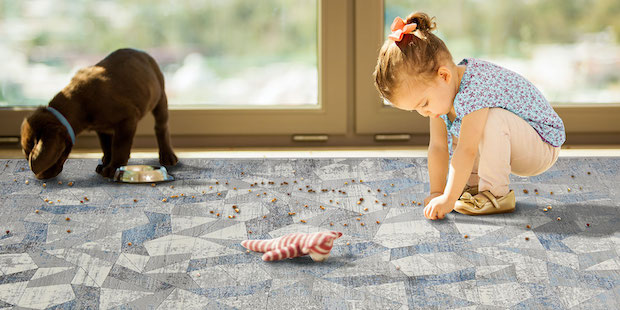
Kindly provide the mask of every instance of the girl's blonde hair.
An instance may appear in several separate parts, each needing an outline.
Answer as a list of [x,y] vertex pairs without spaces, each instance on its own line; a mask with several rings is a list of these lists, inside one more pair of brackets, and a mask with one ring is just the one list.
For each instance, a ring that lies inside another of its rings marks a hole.
[[421,12],[414,12],[406,18],[405,23],[410,24],[414,23],[417,25],[415,34],[404,34],[401,41],[386,40],[380,50],[375,70],[373,74],[375,79],[375,85],[382,97],[388,100],[392,99],[395,90],[403,81],[405,77],[424,83],[432,79],[439,68],[446,60],[452,61],[452,56],[443,41],[431,32],[436,29],[435,17],[431,18],[426,14]]

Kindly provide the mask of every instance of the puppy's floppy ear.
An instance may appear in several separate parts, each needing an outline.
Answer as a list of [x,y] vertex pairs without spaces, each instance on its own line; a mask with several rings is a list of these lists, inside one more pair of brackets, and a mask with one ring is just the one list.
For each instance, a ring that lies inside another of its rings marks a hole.
[[39,140],[35,140],[34,147],[30,153],[29,158],[29,164],[32,171],[37,176],[51,167],[55,164],[64,152],[66,147],[66,143],[61,136],[55,133],[46,133],[41,135]]

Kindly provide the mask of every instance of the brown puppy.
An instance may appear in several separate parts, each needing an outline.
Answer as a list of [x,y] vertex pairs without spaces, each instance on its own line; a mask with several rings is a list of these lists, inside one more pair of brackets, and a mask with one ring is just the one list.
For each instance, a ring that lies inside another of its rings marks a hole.
[[112,53],[94,66],[79,70],[68,85],[50,101],[48,107],[40,107],[23,121],[21,129],[21,144],[31,169],[38,179],[52,178],[59,174],[73,146],[76,135],[85,130],[97,131],[103,153],[102,165],[98,165],[96,171],[105,177],[113,177],[116,169],[127,164],[138,121],[144,117],[146,113],[152,112],[155,119],[155,129],[159,150],[159,160],[162,165],[175,165],[178,160],[171,146],[168,128],[168,110],[163,75],[154,59],[144,52],[131,49],[121,49]]

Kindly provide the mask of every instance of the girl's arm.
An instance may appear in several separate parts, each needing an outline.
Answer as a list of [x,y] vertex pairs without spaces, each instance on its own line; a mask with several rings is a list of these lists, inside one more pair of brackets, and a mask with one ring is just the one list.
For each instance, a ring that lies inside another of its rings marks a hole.
[[459,142],[451,160],[446,189],[444,192],[450,202],[456,202],[459,198],[466,183],[472,171],[475,158],[478,152],[478,146],[482,136],[485,127],[488,114],[488,108],[484,108],[466,115],[463,119],[461,125]]
[[447,143],[447,132],[445,122],[440,118],[430,118],[430,138],[428,152],[428,169],[430,181],[430,192],[431,196],[434,194],[440,195],[444,193],[446,182],[446,177],[448,173],[449,151]]

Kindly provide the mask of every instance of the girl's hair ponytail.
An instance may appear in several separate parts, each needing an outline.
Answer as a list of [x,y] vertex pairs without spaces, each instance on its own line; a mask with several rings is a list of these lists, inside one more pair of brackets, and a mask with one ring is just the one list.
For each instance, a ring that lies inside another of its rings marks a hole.
[[374,73],[375,85],[382,97],[388,100],[392,99],[396,88],[403,82],[405,77],[412,81],[426,82],[435,76],[435,74],[441,65],[447,60],[452,61],[452,56],[443,41],[431,32],[437,28],[433,18],[422,12],[414,12],[405,19],[406,24],[416,24],[416,30],[411,33],[403,34],[401,41],[386,40],[380,50]]

